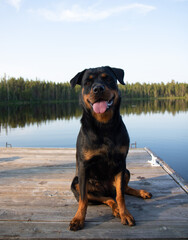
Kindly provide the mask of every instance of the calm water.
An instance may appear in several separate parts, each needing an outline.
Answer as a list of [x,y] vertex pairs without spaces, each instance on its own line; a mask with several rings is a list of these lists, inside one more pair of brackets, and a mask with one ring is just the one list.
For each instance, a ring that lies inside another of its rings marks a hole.
[[[123,120],[126,125],[130,135],[131,143],[136,141],[138,147],[148,147],[170,165],[178,173],[188,181],[188,110],[188,102],[182,100],[166,101],[153,101],[143,102],[139,101],[129,102],[122,102],[121,113]],[[61,104],[26,105],[14,106],[0,106],[0,147],[4,147],[7,141],[9,143],[14,147],[75,147],[76,139],[80,126],[81,110],[77,103],[65,103]]]

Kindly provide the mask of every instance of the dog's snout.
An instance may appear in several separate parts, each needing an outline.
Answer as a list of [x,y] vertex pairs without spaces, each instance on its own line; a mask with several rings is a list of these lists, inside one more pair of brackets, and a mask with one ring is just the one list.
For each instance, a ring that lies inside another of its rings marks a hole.
[[98,85],[93,86],[93,91],[95,94],[100,93],[102,93],[105,89],[104,85],[100,84],[96,84]]

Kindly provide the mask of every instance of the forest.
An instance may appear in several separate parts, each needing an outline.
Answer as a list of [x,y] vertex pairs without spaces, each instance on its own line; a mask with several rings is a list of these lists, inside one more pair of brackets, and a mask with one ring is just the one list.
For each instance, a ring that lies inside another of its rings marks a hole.
[[[24,80],[22,77],[18,78],[11,78],[7,79],[5,77],[0,79],[0,102],[3,103],[32,102],[47,102],[52,101],[56,102],[69,101],[77,101],[79,96],[80,90],[80,86],[76,86],[73,90],[69,83],[58,83],[48,82],[36,80]],[[119,87],[123,100],[130,99],[139,99],[176,98],[184,98],[188,99],[188,83],[178,83],[173,80],[170,82],[165,84],[163,83],[134,83],[128,83],[124,86],[119,84]]]

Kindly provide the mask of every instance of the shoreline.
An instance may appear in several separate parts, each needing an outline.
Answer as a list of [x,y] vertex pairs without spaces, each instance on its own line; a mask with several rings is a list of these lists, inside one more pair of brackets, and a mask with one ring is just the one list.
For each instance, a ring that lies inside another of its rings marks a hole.
[[[38,100],[40,101],[2,101],[1,100],[0,105],[26,105],[43,104],[52,104],[69,103],[77,103],[80,101],[78,100],[48,100],[50,101],[44,100],[45,101]],[[188,101],[188,99],[185,97],[168,97],[148,98],[130,98],[122,97],[121,101],[123,102],[134,101],[147,101],[164,100],[183,100]]]

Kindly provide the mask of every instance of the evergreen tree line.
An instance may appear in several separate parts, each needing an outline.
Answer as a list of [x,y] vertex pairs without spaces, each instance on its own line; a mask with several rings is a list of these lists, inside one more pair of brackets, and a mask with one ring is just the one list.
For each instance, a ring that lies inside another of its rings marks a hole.
[[[9,78],[7,81],[5,77],[0,80],[0,102],[15,102],[24,101],[28,102],[39,101],[74,101],[78,100],[79,95],[80,91],[80,87],[76,86],[73,90],[69,83],[58,83],[48,82],[36,80],[25,80],[22,78]],[[153,83],[149,84],[143,83],[144,84],[136,83],[130,84],[128,83],[124,86],[119,84],[119,86],[123,99],[142,98],[147,98],[145,99],[154,98],[171,98],[175,97],[188,98],[188,83],[178,83],[172,80],[171,82],[166,84],[162,83]]]
[[31,101],[29,102],[38,101],[64,101],[77,100],[79,95],[80,90],[79,86],[73,89],[71,88],[69,83],[58,83],[48,82],[36,80],[24,80],[24,79],[20,77],[21,78],[11,78],[7,80],[5,78],[1,79],[0,84],[0,102],[5,101],[11,102],[16,101]]
[[149,84],[145,83],[141,84],[137,82],[137,83],[132,84],[126,83],[126,85],[124,86],[120,85],[119,88],[121,92],[122,96],[122,98],[143,98],[147,99],[152,98],[176,98],[174,97],[180,98],[184,98],[188,99],[188,84],[186,83],[179,83],[172,80],[171,82],[166,84],[162,83],[153,83]]

